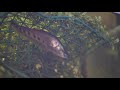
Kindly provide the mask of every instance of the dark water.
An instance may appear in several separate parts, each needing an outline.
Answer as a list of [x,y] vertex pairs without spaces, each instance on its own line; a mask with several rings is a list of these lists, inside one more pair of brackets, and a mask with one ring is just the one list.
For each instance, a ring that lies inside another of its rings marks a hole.
[[[97,78],[115,78],[120,77],[120,55],[119,57],[120,53],[120,45],[117,45],[118,49],[118,54],[114,54],[114,53],[111,48],[112,47],[105,46],[107,47],[102,47],[98,49],[93,53],[92,53],[88,56],[86,60],[87,62],[87,71],[88,77]],[[99,17],[99,15],[103,17],[103,21],[102,19],[103,24],[107,26],[108,30],[109,30],[115,27],[116,25],[117,27],[117,19],[115,14],[103,12],[95,13],[91,13],[90,11],[89,15],[94,16],[94,15],[98,15]],[[120,38],[120,34],[118,32],[117,36]]]

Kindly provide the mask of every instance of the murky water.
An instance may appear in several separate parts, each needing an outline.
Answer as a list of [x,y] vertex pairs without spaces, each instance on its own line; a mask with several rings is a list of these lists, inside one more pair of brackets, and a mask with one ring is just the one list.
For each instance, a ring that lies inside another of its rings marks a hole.
[[[120,58],[118,53],[118,55],[116,54],[109,53],[110,50],[112,53],[112,49],[108,47],[102,47],[98,49],[93,53],[87,57],[87,69],[88,77],[97,78],[95,77],[100,78],[113,78],[120,77]],[[96,15],[101,16],[102,16],[103,20],[102,19],[103,24],[107,26],[108,30],[109,30],[115,27],[116,25],[117,27],[116,19],[116,15],[111,13],[103,12],[89,12],[91,13],[87,13],[92,16]]]
[[107,26],[108,29],[112,29],[113,28],[117,25],[116,20],[117,19],[115,14],[114,14],[111,12],[88,12],[87,14],[93,17],[97,16],[101,16],[102,18],[102,24]]

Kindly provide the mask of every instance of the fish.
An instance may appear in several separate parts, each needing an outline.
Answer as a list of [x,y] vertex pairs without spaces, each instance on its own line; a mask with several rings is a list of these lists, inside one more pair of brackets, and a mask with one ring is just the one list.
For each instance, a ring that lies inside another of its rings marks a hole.
[[41,48],[47,52],[49,52],[56,56],[61,57],[59,58],[67,59],[68,57],[68,56],[64,48],[63,47],[62,43],[60,41],[57,37],[50,33],[41,29],[40,30],[38,29],[30,28],[23,26],[21,26],[15,23],[16,22],[11,22],[11,25],[10,25],[12,29],[16,31],[27,38],[28,39],[32,41],[34,43],[38,44]]

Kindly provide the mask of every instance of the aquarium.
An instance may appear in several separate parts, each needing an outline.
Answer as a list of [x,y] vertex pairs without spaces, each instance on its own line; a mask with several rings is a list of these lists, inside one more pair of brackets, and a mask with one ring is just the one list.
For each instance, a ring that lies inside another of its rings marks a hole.
[[113,78],[120,77],[120,69],[119,53],[120,55],[119,37],[120,27],[118,22],[119,20],[119,14],[112,12],[0,12],[0,78]]

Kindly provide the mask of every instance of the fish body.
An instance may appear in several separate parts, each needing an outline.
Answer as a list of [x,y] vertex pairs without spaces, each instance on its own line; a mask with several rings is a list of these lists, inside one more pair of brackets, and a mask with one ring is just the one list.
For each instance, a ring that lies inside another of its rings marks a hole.
[[33,29],[27,27],[16,25],[18,24],[12,23],[11,26],[13,30],[17,30],[16,31],[24,36],[28,39],[35,43],[36,43],[43,49],[47,52],[53,53],[53,54],[62,58],[63,58],[67,59],[68,57],[60,41],[53,35],[45,31],[41,30]]

